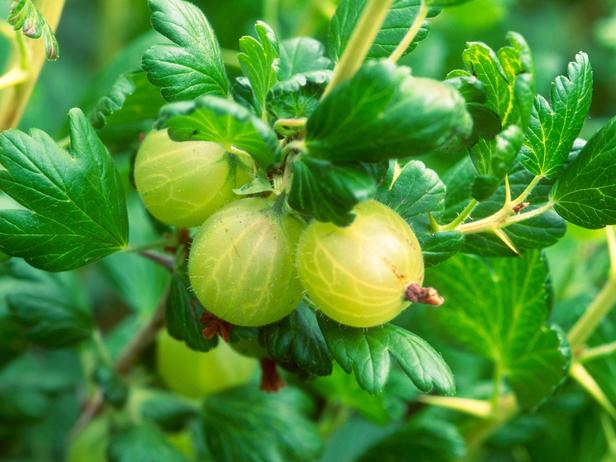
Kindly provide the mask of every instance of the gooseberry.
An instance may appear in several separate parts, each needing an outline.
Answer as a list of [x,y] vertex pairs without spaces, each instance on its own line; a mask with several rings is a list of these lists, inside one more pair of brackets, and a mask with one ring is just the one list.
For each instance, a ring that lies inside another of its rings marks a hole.
[[191,349],[182,342],[171,337],[167,332],[163,331],[158,336],[157,341],[156,360],[157,370],[162,380],[169,389],[186,396],[197,398],[216,393],[220,391],[247,383],[255,373],[258,364],[256,360],[240,355],[224,342],[220,341],[217,347],[207,352],[199,352]]
[[294,263],[296,246],[304,226],[299,220],[281,211],[269,200],[257,198],[249,198],[231,203],[208,219],[201,228],[192,245],[189,261],[189,272],[191,284],[197,297],[208,311],[231,324],[253,327],[272,323],[288,315],[300,302],[303,290],[298,278]]
[[134,172],[136,187],[148,211],[159,220],[167,224],[183,227],[192,227],[201,225],[210,215],[226,204],[239,197],[232,190],[249,181],[249,176],[244,161],[226,152],[222,146],[216,143],[200,141],[176,142],[170,139],[166,130],[150,132],[143,141],[136,158]]
[[409,286],[419,288],[424,279],[424,264],[419,242],[411,228],[395,211],[383,204],[371,200],[359,204],[354,210],[356,217],[349,227],[339,227],[331,223],[313,222],[305,230],[300,240],[297,253],[297,267],[301,281],[313,303],[326,315],[339,323],[355,327],[370,327],[390,321],[409,305],[406,293]]

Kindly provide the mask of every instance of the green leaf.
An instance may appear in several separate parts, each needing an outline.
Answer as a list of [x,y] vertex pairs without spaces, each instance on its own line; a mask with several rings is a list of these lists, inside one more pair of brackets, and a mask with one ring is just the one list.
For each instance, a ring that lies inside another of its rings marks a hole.
[[574,62],[569,63],[567,76],[560,76],[556,78],[551,87],[551,105],[546,99],[539,95],[535,99],[531,114],[530,124],[527,131],[522,154],[522,163],[530,171],[536,175],[551,177],[558,173],[564,164],[583,125],[589,110],[592,98],[593,77],[592,70],[588,57],[585,53],[578,53]]
[[148,0],[152,13],[152,24],[155,30],[173,43],[152,46],[143,56],[143,67],[152,83],[160,88],[164,98],[169,101],[182,101],[191,100],[202,95],[228,96],[229,86],[218,42],[210,25],[203,13],[198,7],[184,0]]
[[13,0],[10,5],[8,20],[9,24],[16,30],[21,30],[24,35],[30,38],[36,39],[43,38],[45,45],[45,50],[47,59],[53,61],[59,59],[59,45],[54,33],[49,25],[31,0]]
[[218,341],[217,336],[210,340],[204,337],[203,332],[203,326],[199,319],[205,311],[190,289],[190,285],[187,275],[183,271],[173,277],[171,284],[166,310],[166,324],[169,334],[176,339],[185,342],[187,346],[194,350],[204,352],[208,351],[216,346]]
[[465,108],[465,101],[452,86],[434,80],[411,77],[409,68],[397,66],[385,60],[366,63],[352,79],[338,86],[324,99],[308,121],[306,143],[310,154],[321,158],[338,161],[376,161],[392,158],[425,154],[444,146],[458,138],[470,135],[472,122]]
[[72,273],[52,274],[37,270],[18,260],[4,263],[0,280],[0,312],[10,313],[10,320],[20,326],[20,335],[46,348],[61,348],[75,346],[91,337],[92,325],[92,316],[80,286],[80,282]]
[[263,345],[269,354],[276,362],[299,369],[299,373],[308,376],[321,376],[331,374],[333,365],[331,356],[313,310],[302,302],[299,307],[288,316],[279,322],[261,328],[259,332],[259,343]]
[[463,53],[463,61],[469,74],[475,75],[484,84],[487,94],[486,106],[500,116],[503,128],[515,123],[524,129],[528,124],[534,93],[534,67],[528,46],[522,37],[518,34],[511,32],[506,35],[510,45],[499,49],[497,54],[484,43],[478,42],[469,43]]
[[369,393],[379,393],[383,391],[391,369],[390,353],[419,390],[426,393],[434,391],[441,394],[451,395],[455,393],[455,386],[452,373],[440,355],[424,340],[412,333],[391,323],[369,329],[358,329],[340,325],[321,316],[319,322],[327,344],[334,358],[347,373],[353,372],[359,385]]
[[276,84],[270,91],[267,97],[267,101],[268,109],[275,118],[295,118],[310,117],[318,107],[322,95],[331,78],[331,71],[314,71],[295,75],[288,80]]
[[306,462],[316,460],[321,450],[321,441],[315,426],[305,415],[306,409],[305,397],[293,389],[285,389],[275,394],[261,392],[250,386],[230,390],[206,398],[203,405],[202,422],[203,434],[211,459],[222,462]]
[[450,232],[433,234],[429,221],[429,214],[437,214],[444,211],[446,192],[446,188],[436,172],[428,168],[420,161],[413,160],[407,163],[400,171],[394,183],[389,182],[381,184],[376,197],[381,202],[389,206],[411,225],[420,242],[426,265],[431,265],[448,258],[456,253],[462,244],[463,239],[461,234],[457,232]]
[[153,425],[148,423],[140,423],[140,424],[125,428],[112,435],[107,451],[107,457],[110,462],[120,462],[151,461],[159,460],[167,462],[186,462],[186,458],[174,447],[167,441],[163,433]]
[[164,126],[169,128],[169,136],[176,141],[198,140],[215,142],[220,144],[228,150],[235,148],[243,150],[252,156],[261,166],[266,167],[273,163],[278,153],[278,143],[276,135],[271,128],[262,121],[254,116],[249,110],[232,101],[212,96],[203,96],[192,102],[169,104],[161,110],[160,123]]
[[375,179],[368,169],[361,165],[348,163],[344,164],[336,164],[304,155],[295,159],[292,165],[293,173],[291,188],[288,200],[290,206],[300,213],[311,216],[320,221],[330,221],[340,226],[347,226],[353,221],[354,216],[351,212],[356,204],[371,197],[376,189]]
[[152,421],[166,431],[176,432],[182,429],[188,420],[198,415],[198,410],[193,403],[184,398],[174,394],[160,391],[147,390],[145,398],[140,403],[139,407],[140,413],[143,417]]
[[277,82],[280,63],[279,56],[279,47],[278,40],[275,33],[269,25],[261,21],[257,21],[255,28],[258,38],[258,40],[250,36],[245,36],[241,38],[239,44],[241,52],[237,55],[243,74],[249,79],[254,99],[256,110],[261,114],[265,113],[265,105],[266,97],[269,91]]
[[446,301],[438,313],[438,318],[449,335],[475,354],[493,361],[507,379],[523,408],[534,407],[550,395],[566,376],[571,354],[560,332],[545,325],[549,311],[548,268],[540,253],[535,251],[515,258],[489,260],[461,254],[430,270],[428,283],[437,288]]
[[579,154],[566,168],[554,186],[552,196],[557,213],[567,220],[577,225],[591,229],[601,228],[607,225],[616,224],[616,116],[596,133],[588,142]]
[[294,75],[308,73],[316,71],[330,70],[334,67],[331,60],[325,56],[325,49],[322,43],[310,37],[297,37],[285,40],[280,43],[280,68],[278,74],[279,81],[283,81],[291,79]]
[[78,108],[69,111],[69,124],[71,147],[69,152],[60,149],[48,135],[34,128],[29,135],[18,130],[8,130],[0,135],[0,162],[4,168],[0,173],[0,188],[26,209],[0,210],[0,250],[11,255],[21,257],[34,266],[50,271],[60,271],[69,270],[90,263],[121,249],[126,245],[128,230],[125,198],[120,178],[112,159],[85,116]]
[[442,419],[436,419],[432,416],[425,415],[411,421],[401,428],[375,445],[359,458],[356,462],[399,462],[401,454],[412,454],[412,462],[449,462],[462,459],[466,452],[465,441],[458,428],[452,423]]
[[[386,58],[393,52],[404,37],[418,13],[421,0],[395,0],[368,54],[368,58]],[[359,20],[368,0],[341,0],[335,14],[330,22],[328,37],[330,55],[336,62],[340,59]],[[424,22],[412,43],[407,50],[407,53],[413,50],[419,42],[425,39],[428,34],[428,25]],[[439,9],[431,9],[427,17],[432,17],[439,13]]]
[[157,88],[149,82],[144,72],[130,72],[120,76],[106,95],[102,96],[88,114],[91,124],[99,131],[99,135],[106,143],[121,144],[126,144],[137,141],[141,133],[150,131],[158,116],[158,112],[165,102]]

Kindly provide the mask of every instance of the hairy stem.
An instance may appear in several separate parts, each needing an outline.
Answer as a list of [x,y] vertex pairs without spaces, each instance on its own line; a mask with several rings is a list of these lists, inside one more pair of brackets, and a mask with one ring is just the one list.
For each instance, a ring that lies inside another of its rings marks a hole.
[[[43,40],[29,40],[24,45],[27,52],[28,61],[27,66],[29,73],[29,78],[25,81],[13,87],[8,88],[0,100],[0,131],[11,128],[17,127],[32,93],[46,59],[45,45]],[[55,31],[59,23],[64,6],[65,0],[41,0],[38,6],[41,13],[53,31]],[[13,66],[19,63],[24,64],[23,57],[24,52],[17,52],[9,61],[9,65]]]
[[330,82],[324,92],[323,97],[327,96],[337,85],[351,78],[361,66],[369,51],[386,17],[393,0],[368,0],[359,21],[352,34],[343,54],[335,68]]
[[439,232],[455,230],[458,226],[462,224],[465,220],[469,218],[472,212],[479,203],[476,199],[472,199],[467,205],[453,221],[446,225],[439,225],[435,231]]
[[407,33],[397,47],[388,58],[390,62],[396,63],[402,56],[410,46],[420,30],[428,14],[428,7],[424,1],[421,1],[417,15]]
[[[169,287],[168,285],[154,312],[148,321],[136,334],[131,341],[124,349],[116,361],[114,367],[118,374],[125,375],[139,359],[147,347],[154,341],[159,330],[164,326],[165,318],[165,313],[169,292]],[[103,408],[104,402],[102,393],[99,388],[92,397],[86,404],[82,413],[69,434],[69,438],[75,438]]]
[[577,359],[581,362],[588,362],[593,360],[599,358],[611,355],[616,353],[616,341],[608,343],[599,346],[582,350],[579,354]]

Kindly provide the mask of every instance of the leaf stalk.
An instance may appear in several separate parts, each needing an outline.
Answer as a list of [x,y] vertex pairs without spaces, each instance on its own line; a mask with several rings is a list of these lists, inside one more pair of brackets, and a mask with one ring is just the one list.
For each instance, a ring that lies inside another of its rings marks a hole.
[[408,31],[397,47],[391,54],[388,59],[390,62],[396,63],[403,55],[412,43],[420,30],[427,16],[429,9],[425,2],[426,1],[421,1],[417,15]]

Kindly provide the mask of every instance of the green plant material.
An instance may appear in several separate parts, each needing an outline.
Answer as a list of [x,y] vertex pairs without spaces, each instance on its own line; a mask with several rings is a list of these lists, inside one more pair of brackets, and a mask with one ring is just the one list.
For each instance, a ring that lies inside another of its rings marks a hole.
[[424,392],[434,391],[441,394],[451,395],[455,393],[455,386],[452,373],[440,355],[424,340],[403,328],[390,324],[369,329],[361,329],[346,327],[322,317],[318,320],[329,348],[334,358],[347,373],[353,372],[360,386],[370,393],[378,393],[382,392],[392,367],[390,354],[393,357],[418,389]]
[[[426,154],[446,145],[456,138],[469,136],[472,128],[472,122],[465,108],[464,100],[454,88],[434,80],[411,77],[409,69],[381,60],[365,64],[352,79],[340,85],[327,96],[308,120],[306,139],[306,145],[311,155],[327,160],[340,161],[376,161],[397,157]],[[373,133],[381,133],[377,138]]]
[[39,130],[31,130],[30,135],[17,130],[10,130],[0,134],[0,162],[4,168],[0,175],[0,188],[27,209],[0,210],[0,249],[11,255],[24,258],[33,266],[50,271],[64,271],[91,263],[126,246],[128,229],[125,198],[118,173],[108,151],[99,139],[83,113],[78,109],[73,109],[69,114],[70,136],[71,144],[70,151],[61,150],[48,135]]
[[164,438],[164,434],[153,425],[149,423],[141,423],[120,430],[115,433],[112,433],[107,451],[108,460],[112,462],[126,462],[138,460],[163,460],[171,462],[185,462],[188,460]]
[[564,379],[570,363],[570,353],[566,341],[558,329],[547,326],[549,288],[547,284],[548,270],[540,252],[530,252],[521,257],[510,259],[486,260],[475,257],[460,255],[434,268],[431,273],[429,282],[438,287],[446,302],[438,317],[448,334],[470,351],[494,362],[497,373],[497,383],[504,375],[522,407],[533,408],[546,399]]
[[566,168],[555,184],[552,193],[555,209],[563,218],[577,225],[590,229],[597,229],[607,225],[616,224],[616,164],[614,160],[616,153],[616,118],[614,118],[591,138],[579,154]]
[[32,0],[12,0],[10,6],[8,22],[16,31],[20,31],[27,37],[35,39],[43,38],[45,45],[45,52],[48,60],[54,61],[60,58],[59,50],[60,50],[58,42],[52,29],[38,10]]
[[353,163],[345,164],[336,164],[304,155],[295,159],[293,163],[293,177],[289,197],[289,204],[296,210],[320,221],[330,221],[341,226],[349,225],[353,221],[354,215],[350,212],[356,204],[371,197],[376,189],[376,183],[373,175],[365,166]]
[[281,82],[288,80],[297,75],[309,73],[317,71],[330,70],[334,67],[331,60],[325,56],[325,48],[321,42],[310,37],[297,37],[281,41],[279,53],[280,57],[280,67],[278,71],[278,77]]
[[180,101],[191,100],[202,95],[228,96],[229,86],[218,42],[208,21],[199,8],[185,0],[150,0],[149,4],[152,11],[152,24],[155,30],[172,42],[171,44],[155,45],[146,52],[143,58],[143,67],[152,83],[160,88],[164,98],[169,101]]
[[[368,58],[386,58],[394,51],[417,15],[420,8],[421,0],[395,0],[368,54]],[[330,55],[336,62],[340,59],[359,20],[361,14],[367,2],[366,0],[342,0],[339,5],[329,27],[328,38]],[[411,45],[407,48],[407,53],[413,50],[419,42],[425,39],[428,34],[428,26],[424,22]],[[433,17],[438,13],[438,9],[431,9],[428,17]]]
[[306,417],[307,407],[306,397],[295,390],[285,390],[275,394],[267,394],[245,387],[228,391],[208,398],[203,402],[202,425],[203,437],[207,445],[207,453],[221,462],[234,462],[240,460],[250,462],[266,461],[279,462],[312,461],[319,454],[322,444],[315,427]]
[[319,326],[316,315],[312,309],[302,302],[297,309],[281,321],[264,327],[259,330],[259,343],[264,346],[271,358],[284,365],[298,370],[300,374],[310,377],[328,375],[332,373],[332,357]]
[[588,56],[584,53],[579,53],[573,62],[569,63],[567,76],[560,76],[556,78],[551,87],[551,104],[540,95],[536,97],[531,114],[530,126],[527,132],[521,161],[526,168],[534,174],[549,177],[553,177],[564,165],[587,116],[592,98],[593,76]]
[[165,106],[161,112],[161,124],[168,127],[171,138],[178,141],[198,140],[215,142],[221,144],[230,153],[240,150],[250,154],[261,166],[266,167],[272,164],[278,155],[278,145],[275,133],[269,126],[255,116],[247,109],[232,101],[214,96],[203,96],[190,103],[178,103]]
[[245,36],[240,39],[240,48],[241,52],[238,56],[240,66],[244,74],[248,79],[250,83],[256,109],[260,114],[266,114],[266,97],[269,91],[277,82],[280,65],[279,53],[279,44],[276,35],[270,26],[262,21],[258,21],[255,27],[258,36],[258,40],[250,36]]

